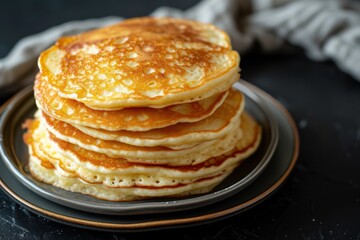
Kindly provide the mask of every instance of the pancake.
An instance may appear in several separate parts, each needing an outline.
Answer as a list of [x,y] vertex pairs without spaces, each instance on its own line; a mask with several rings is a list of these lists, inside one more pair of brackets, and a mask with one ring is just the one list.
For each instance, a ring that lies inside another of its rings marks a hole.
[[[68,151],[73,151],[86,158],[91,158],[104,159],[103,155],[112,158],[123,158],[129,161],[150,164],[181,165],[197,164],[204,161],[209,158],[222,154],[230,150],[235,146],[237,142],[242,136],[242,129],[239,127],[240,123],[234,126],[233,130],[227,135],[221,138],[199,144],[189,148],[183,149],[172,149],[160,146],[154,147],[143,147],[126,144],[120,142],[97,139],[83,133],[70,125],[51,118],[43,114],[42,119],[44,124],[49,132],[49,140],[58,146],[57,150],[64,153]],[[75,149],[78,145],[82,149]],[[42,128],[42,123],[40,127]]]
[[[227,157],[232,156],[242,155],[242,157],[247,157],[248,153],[244,155],[249,149],[256,149],[261,139],[261,129],[258,124],[246,115],[243,122],[249,127],[245,130],[246,135],[238,141],[235,147],[226,153],[218,157],[210,158],[204,162],[196,165],[180,166],[151,165],[147,164],[130,162],[120,158],[111,158],[104,155],[86,151],[77,146],[72,146],[70,144],[60,140],[56,142],[54,146],[51,142],[48,135],[38,120],[34,120],[28,123],[28,131],[25,137],[25,142],[33,149],[44,149],[39,151],[46,152],[46,154],[54,158],[60,159],[64,162],[64,166],[73,171],[80,167],[90,171],[107,174],[117,174],[121,176],[128,174],[154,174],[158,176],[166,176],[175,178],[179,177],[184,178],[193,178],[198,176],[198,174],[208,174],[218,170],[220,165],[224,162]],[[227,161],[227,164],[232,164],[235,162]],[[203,172],[199,173],[199,170],[203,170]],[[204,172],[205,168],[208,172]]]
[[160,187],[156,188],[146,187],[136,187],[118,188],[110,187],[100,184],[90,184],[85,182],[78,178],[66,177],[58,175],[54,167],[46,168],[41,160],[35,157],[31,156],[29,160],[29,170],[34,177],[41,181],[69,191],[90,195],[103,200],[114,201],[131,201],[140,200],[148,198],[165,197],[180,197],[189,195],[205,193],[210,191],[232,172],[225,173],[219,176],[208,179],[202,179],[194,183],[188,184],[180,184],[174,187]]
[[182,149],[191,147],[202,142],[213,140],[217,138],[220,138],[229,133],[232,128],[238,121],[240,115],[243,111],[245,103],[243,95],[235,89],[231,89],[228,96],[220,107],[210,116],[200,121],[191,123],[180,123],[160,129],[154,129],[147,131],[138,132],[134,131],[126,131],[122,130],[118,131],[107,131],[107,130],[91,128],[72,124],[73,127],[75,127],[84,133],[98,139],[116,141],[137,146],[165,146],[174,149]]
[[35,120],[27,123],[29,130],[25,137],[25,141],[29,146],[29,151],[30,155],[29,166],[31,173],[39,180],[67,190],[88,194],[102,199],[114,201],[128,201],[150,197],[179,196],[183,196],[193,194],[197,194],[209,191],[223,180],[227,176],[240,164],[242,160],[252,154],[258,147],[261,137],[261,129],[247,114],[243,122],[246,122],[248,126],[245,137],[240,140],[235,148],[223,155],[218,157],[209,159],[204,163],[193,166],[174,167],[164,166],[157,166],[131,163],[120,160],[116,166],[104,161],[98,160],[98,166],[86,159],[84,163],[66,155],[61,154],[49,144],[46,133],[39,128],[40,122]]
[[94,110],[85,106],[85,105],[74,100],[62,98],[57,95],[56,91],[51,88],[44,77],[38,74],[34,87],[34,92],[37,106],[47,114],[55,118],[68,123],[99,129],[103,129],[111,131],[123,130],[136,131],[145,131],[153,129],[166,127],[181,122],[195,122],[203,119],[211,115],[215,110],[221,106],[228,94],[228,92],[217,94],[197,102],[175,105],[160,109],[145,108],[129,108],[116,111],[104,111]]
[[[66,155],[59,154],[53,146],[47,142],[41,141],[31,146],[32,151],[31,155],[43,160],[42,165],[46,164],[56,169],[57,174],[66,177],[76,177],[88,183],[99,184],[103,184],[110,187],[167,187],[174,186],[178,184],[188,184],[204,178],[214,177],[222,174],[232,169],[234,164],[238,164],[232,159],[226,162],[226,158],[219,159],[218,161],[213,161],[207,165],[200,165],[194,168],[185,167],[176,169],[167,167],[141,164],[136,164],[123,162],[121,166],[116,169],[118,173],[113,172],[116,170],[98,168],[98,170],[92,170],[84,167],[80,164],[74,162]],[[39,132],[34,134],[39,136]]]
[[73,99],[83,103],[90,108],[104,110],[114,110],[132,107],[142,107],[163,108],[167,106],[181,103],[198,101],[228,90],[233,83],[239,80],[239,56],[237,52],[232,50],[228,35],[213,25],[200,23],[193,21],[168,18],[147,18],[126,20],[117,24],[77,35],[60,38],[55,45],[42,53],[38,61],[41,75],[47,78],[49,83],[62,98]]

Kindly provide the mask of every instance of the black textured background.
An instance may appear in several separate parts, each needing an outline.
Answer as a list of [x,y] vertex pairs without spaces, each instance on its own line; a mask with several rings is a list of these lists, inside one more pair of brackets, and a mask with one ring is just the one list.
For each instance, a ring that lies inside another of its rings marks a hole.
[[[134,239],[166,239],[201,240],[246,239],[360,239],[360,83],[341,71],[331,62],[312,62],[296,47],[291,50],[268,54],[255,50],[241,56],[242,77],[271,94],[288,108],[298,125],[301,143],[299,161],[287,182],[277,193],[259,205],[241,214],[218,222],[190,228],[158,231],[146,233],[117,233],[92,231],[60,224],[37,216],[20,206],[0,191],[0,239],[119,239],[123,240]],[[158,6],[165,5],[186,9],[198,1],[190,0],[153,1],[141,0],[122,1],[110,0],[97,1],[93,0],[70,1],[50,0],[7,1],[1,0],[0,5],[0,57],[4,57],[20,38],[44,30],[49,27],[66,21],[115,15],[129,17],[146,15]]]

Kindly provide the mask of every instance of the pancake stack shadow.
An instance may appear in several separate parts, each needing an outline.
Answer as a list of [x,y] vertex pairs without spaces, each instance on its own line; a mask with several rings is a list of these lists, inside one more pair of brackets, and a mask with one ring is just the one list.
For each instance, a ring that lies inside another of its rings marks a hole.
[[230,174],[246,158],[255,152],[261,140],[261,127],[244,111],[245,99],[241,92],[231,87],[239,78],[239,54],[232,50],[228,35],[214,26],[187,20],[164,18],[135,18],[114,25],[84,33],[59,39],[56,44],[41,54],[39,61],[40,71],[36,78],[34,89],[36,103],[39,109],[34,118],[25,122],[28,130],[24,137],[29,149],[29,168],[32,175],[39,180],[63,189],[90,195],[108,201],[131,201],[141,199],[163,197],[180,197],[209,192]]

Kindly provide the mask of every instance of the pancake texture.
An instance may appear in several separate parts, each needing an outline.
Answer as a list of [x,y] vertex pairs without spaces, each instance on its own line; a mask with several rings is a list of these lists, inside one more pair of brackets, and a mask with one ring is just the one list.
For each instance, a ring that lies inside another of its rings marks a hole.
[[23,124],[27,131],[23,136],[29,150],[29,171],[38,180],[69,191],[85,194],[108,201],[134,201],[142,199],[168,197],[182,197],[210,192],[257,150],[262,138],[262,128],[245,110],[245,99],[242,93],[232,87],[233,83],[239,80],[239,54],[232,49],[230,39],[226,33],[212,25],[181,19],[144,17],[126,20],[117,24],[72,36],[62,37],[52,46],[41,54],[38,62],[40,71],[36,77],[34,88],[35,101],[38,108],[33,119],[29,119]]
[[[117,192],[125,192],[113,200],[120,201],[125,197],[128,198],[136,191],[139,195],[133,197],[137,199],[152,196],[146,188],[159,188],[160,192],[166,192],[165,196],[172,196],[178,194],[185,189],[193,190],[198,189],[198,185],[209,187],[213,185],[215,181],[219,182],[234,170],[242,161],[256,150],[261,140],[261,129],[257,123],[247,115],[245,115],[242,128],[246,129],[246,135],[239,141],[235,147],[226,153],[217,157],[209,158],[206,162],[190,166],[180,166],[150,165],[138,163],[132,163],[123,159],[115,159],[99,154],[95,154],[87,156],[87,151],[82,151],[75,146],[68,148],[68,143],[60,141],[55,143],[56,147],[49,140],[49,136],[38,119],[27,123],[29,131],[25,137],[25,141],[29,144],[30,154],[30,170],[36,176],[49,183],[56,183],[58,187],[65,189],[76,188],[72,185],[88,186],[92,189],[97,189],[101,192],[104,186],[109,187],[108,192],[114,188],[118,189]],[[73,191],[94,195],[80,188]],[[54,171],[57,173],[53,176],[44,178],[43,175],[50,175]],[[127,192],[131,192],[130,196],[126,196]],[[63,151],[59,151],[62,147]]]
[[117,141],[137,146],[164,146],[177,149],[185,148],[207,141],[222,137],[228,133],[238,121],[240,115],[243,111],[245,103],[243,95],[239,92],[233,89],[229,89],[229,94],[221,106],[210,116],[200,121],[189,123],[181,123],[158,129],[154,129],[147,131],[126,131],[122,130],[118,131],[109,131],[102,129],[91,128],[73,124],[72,125],[84,133],[93,137],[105,140],[110,140]]
[[158,109],[144,108],[128,108],[116,111],[102,111],[92,109],[87,107],[83,104],[74,100],[62,98],[57,95],[56,91],[52,90],[51,88],[41,75],[38,75],[35,84],[34,89],[36,102],[38,107],[48,114],[60,120],[73,124],[95,128],[103,129],[113,131],[119,130],[144,131],[169,126],[181,122],[195,122],[207,117],[213,113],[224,101],[228,93],[226,92],[214,95],[208,98],[197,102],[184,104],[174,105],[164,108]]
[[67,124],[62,124],[58,121],[43,115],[43,117],[46,127],[50,134],[50,140],[57,143],[60,140],[70,143],[64,148],[68,149],[74,146],[79,146],[83,149],[77,151],[88,150],[90,151],[83,151],[84,154],[90,155],[94,155],[94,152],[104,154],[110,157],[119,158],[124,158],[131,162],[139,162],[151,164],[182,165],[187,165],[202,162],[211,157],[219,155],[232,149],[241,138],[242,136],[242,129],[237,125],[234,126],[233,131],[223,137],[215,140],[209,141],[184,149],[170,149],[166,147],[156,146],[158,147],[142,147],[125,144],[120,142],[97,139],[87,135]]
[[217,93],[223,92],[239,79],[239,56],[237,52],[232,50],[228,35],[212,25],[198,23],[193,21],[167,18],[158,19],[154,18],[138,18],[124,21],[118,24],[81,34],[59,39],[56,44],[41,54],[39,60],[40,72],[48,78],[49,83],[58,93],[62,97],[76,100],[83,103],[91,108],[107,110],[134,107],[152,107],[159,108],[180,103],[197,101]]

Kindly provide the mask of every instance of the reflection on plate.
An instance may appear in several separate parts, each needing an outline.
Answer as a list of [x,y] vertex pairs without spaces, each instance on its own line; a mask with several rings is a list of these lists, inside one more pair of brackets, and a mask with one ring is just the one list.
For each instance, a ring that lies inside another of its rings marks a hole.
[[[38,182],[31,177],[23,167],[27,157],[26,148],[21,139],[22,131],[20,127],[24,118],[31,116],[35,108],[32,96],[31,89],[24,90],[5,106],[0,125],[0,141],[2,136],[2,153],[4,161],[0,161],[0,184],[6,192],[24,206],[35,212],[55,220],[95,228],[115,228],[121,230],[131,230],[161,228],[205,222],[234,214],[251,206],[263,199],[279,187],[289,174],[295,163],[298,152],[298,134],[292,119],[285,109],[270,96],[248,83],[243,82],[235,86],[247,95],[247,110],[260,122],[264,129],[264,138],[259,149],[256,154],[242,165],[227,179],[213,191],[207,194],[179,199],[171,199],[147,200],[129,203],[115,203],[103,201],[79,194],[67,192]],[[279,143],[276,148],[277,136],[279,134]],[[139,216],[138,215],[146,213],[158,213]],[[175,210],[180,211],[175,215],[171,213]],[[8,171],[4,165],[8,167],[13,174]]]

